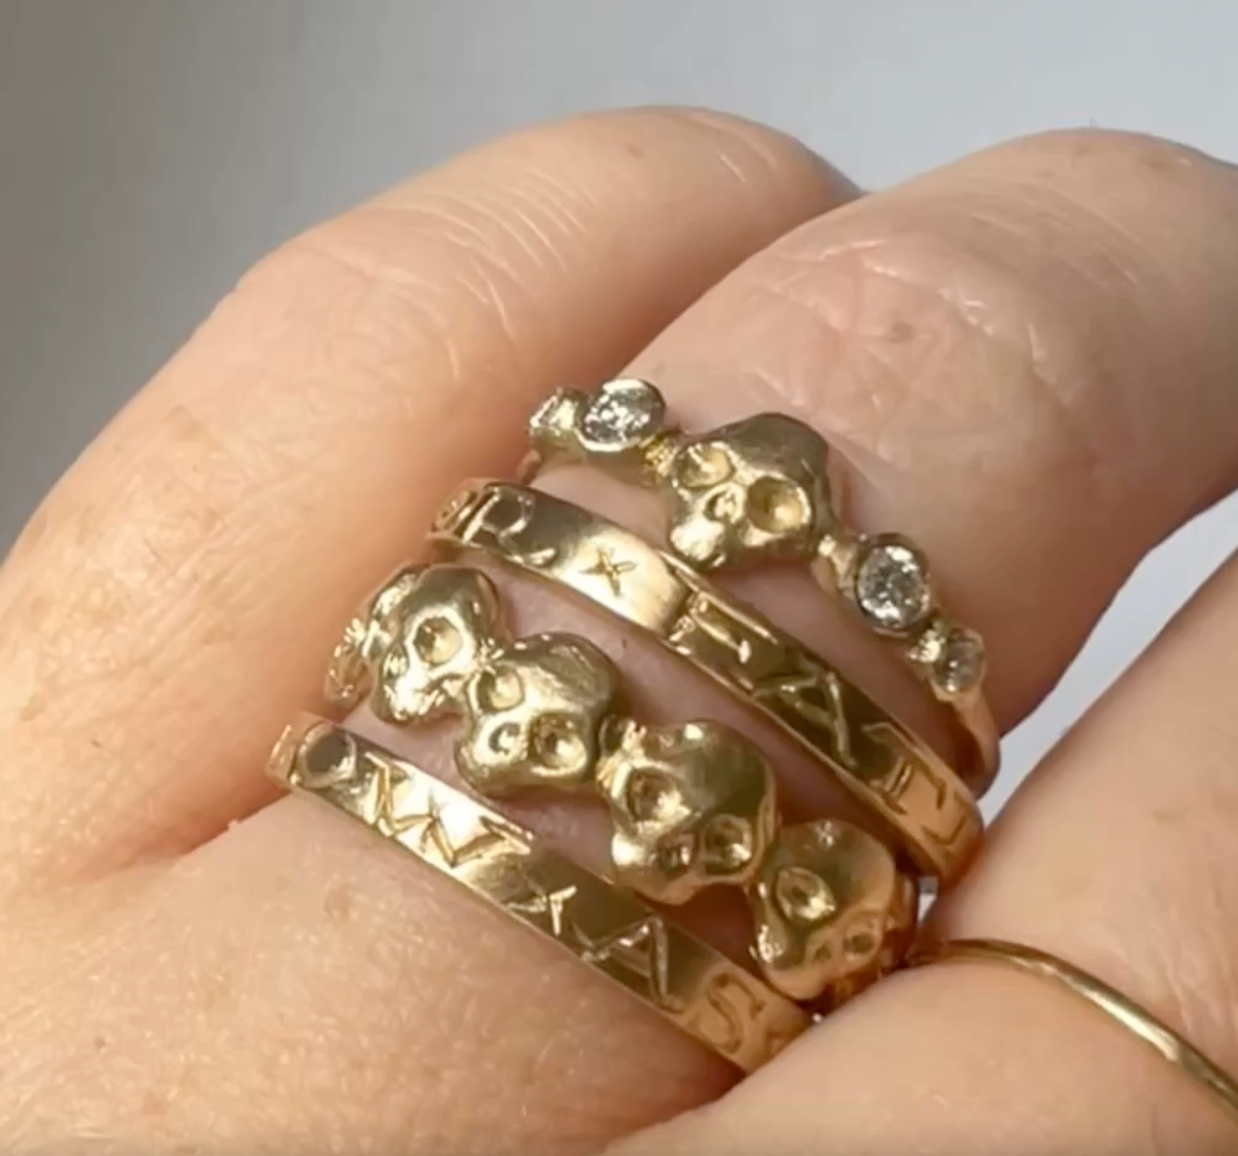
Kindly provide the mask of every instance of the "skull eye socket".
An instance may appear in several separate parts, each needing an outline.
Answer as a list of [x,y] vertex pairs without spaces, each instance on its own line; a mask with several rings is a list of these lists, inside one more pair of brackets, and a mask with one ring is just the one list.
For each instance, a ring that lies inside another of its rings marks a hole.
[[484,671],[477,679],[475,685],[475,696],[479,707],[484,711],[491,712],[509,710],[521,704],[525,697],[523,683],[518,673],[510,668],[499,668]]
[[779,910],[788,921],[802,926],[817,925],[833,917],[838,911],[837,899],[828,884],[818,875],[804,868],[790,867],[779,871],[774,884],[774,898]]
[[636,822],[665,821],[677,811],[678,795],[673,786],[660,775],[647,771],[636,771],[629,777],[624,793],[628,811]]
[[730,455],[722,445],[715,443],[698,443],[688,447],[679,455],[676,465],[677,480],[685,488],[691,490],[701,490],[717,485],[729,479],[734,474],[734,468]]
[[748,490],[745,513],[748,521],[760,530],[772,534],[786,534],[800,530],[809,524],[812,514],[807,496],[801,487],[779,478],[766,476],[757,480]]
[[444,615],[435,615],[426,618],[416,626],[412,641],[413,647],[420,659],[429,666],[438,666],[450,661],[459,654],[463,646],[463,637],[456,625]]
[[750,825],[737,816],[721,815],[709,820],[702,832],[701,856],[707,868],[727,873],[731,873],[746,867],[753,859],[753,843]]
[[534,724],[531,739],[531,748],[533,760],[542,767],[559,772],[580,771],[590,760],[590,751],[574,720],[560,716],[543,716]]

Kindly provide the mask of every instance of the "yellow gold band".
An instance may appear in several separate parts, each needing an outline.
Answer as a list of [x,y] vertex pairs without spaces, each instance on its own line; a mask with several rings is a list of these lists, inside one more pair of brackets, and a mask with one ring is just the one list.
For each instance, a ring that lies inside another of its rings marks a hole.
[[747,1072],[761,1066],[808,1026],[810,1018],[803,1010],[633,896],[544,845],[533,834],[399,757],[331,722],[304,714],[284,732],[271,757],[268,774],[284,785],[332,804],[524,925],[547,936],[584,963],[611,978],[689,1034]]
[[773,562],[807,562],[819,586],[844,598],[868,627],[887,641],[949,711],[968,757],[960,769],[965,782],[978,794],[989,788],[1000,758],[997,731],[980,689],[986,666],[981,635],[955,621],[941,606],[925,555],[902,534],[858,534],[839,520],[830,478],[830,448],[818,433],[800,420],[780,413],[760,413],[703,433],[687,434],[670,420],[666,400],[653,384],[632,378],[607,382],[591,394],[563,388],[545,400],[528,422],[531,452],[521,469],[521,481],[531,481],[543,467],[559,462],[586,462],[661,494],[668,510],[668,550],[700,573]]
[[908,961],[910,966],[921,966],[941,962],[963,962],[974,961],[994,963],[1050,980],[1100,1011],[1155,1050],[1165,1059],[1208,1093],[1224,1109],[1238,1119],[1238,1082],[1176,1032],[1140,1006],[1096,977],[1054,956],[1031,947],[1006,941],[976,938],[948,941],[923,947]]
[[921,740],[823,660],[749,608],[721,594],[685,564],[647,544],[642,538],[581,508],[528,487],[485,480],[464,485],[445,503],[430,534],[441,552],[479,551],[514,568],[551,580],[655,636],[665,648],[682,657],[783,728],[829,768],[854,795],[881,815],[901,836],[916,867],[948,884],[962,872],[978,842],[983,823],[973,796],[960,777]]
[[359,607],[335,650],[324,689],[333,704],[351,710],[367,691],[372,711],[389,724],[414,726],[444,714],[461,722],[454,746],[455,769],[469,788],[488,799],[536,789],[594,796],[607,805],[611,821],[609,878],[654,902],[679,906],[709,887],[733,887],[744,891],[753,923],[752,955],[769,983],[783,994],[834,1008],[899,964],[912,940],[918,915],[917,888],[879,838],[836,818],[785,827],[778,812],[776,775],[762,751],[743,734],[705,718],[649,726],[630,713],[620,672],[607,656],[583,636],[559,632],[516,636],[495,582],[474,566],[441,563],[400,567]]

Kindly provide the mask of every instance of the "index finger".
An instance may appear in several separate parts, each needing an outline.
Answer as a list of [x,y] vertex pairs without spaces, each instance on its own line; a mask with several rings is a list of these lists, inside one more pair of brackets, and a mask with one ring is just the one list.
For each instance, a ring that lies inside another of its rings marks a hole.
[[0,704],[5,750],[0,858],[11,884],[39,870],[74,874],[191,847],[270,797],[255,768],[290,712],[317,701],[321,654],[360,593],[408,551],[447,485],[463,473],[504,471],[518,454],[524,413],[532,399],[567,380],[596,380],[617,368],[719,276],[777,235],[850,194],[850,186],[803,147],[767,129],[715,114],[650,110],[597,116],[523,133],[454,162],[306,234],[260,265],[79,461],[26,528],[0,578],[0,639],[5,665]]

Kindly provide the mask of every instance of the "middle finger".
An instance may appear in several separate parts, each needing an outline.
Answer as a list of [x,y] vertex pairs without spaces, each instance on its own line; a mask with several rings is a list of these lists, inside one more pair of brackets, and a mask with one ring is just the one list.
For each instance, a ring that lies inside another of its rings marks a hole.
[[[1002,717],[1015,719],[1064,665],[1098,610],[1147,546],[1230,483],[1234,463],[1229,439],[1238,399],[1221,385],[1235,359],[1229,322],[1236,294],[1226,269],[1238,268],[1229,174],[1199,157],[1135,139],[1053,137],[1000,150],[808,226],[746,264],[667,332],[639,363],[640,372],[660,380],[686,420],[699,429],[762,408],[790,409],[822,429],[852,459],[854,518],[865,530],[906,529],[931,550],[954,608],[988,634],[995,657],[994,688]],[[268,879],[282,882],[264,906],[264,975],[297,979],[263,991],[267,1012],[283,1022],[339,1006],[367,1026],[363,1037],[335,1036],[332,1063],[340,1071],[373,1071],[367,1055],[401,1052],[420,1074],[421,1086],[406,1090],[428,1135],[454,1121],[463,1148],[503,1133],[485,1112],[461,1126],[465,1092],[477,1071],[528,1074],[522,1107],[535,1115],[547,1150],[579,1142],[582,1113],[597,1112],[611,1128],[649,1117],[642,1055],[600,1068],[595,1061],[611,1035],[659,1056],[658,1113],[697,1101],[718,1087],[715,1061],[651,1023],[634,1038],[630,1025],[643,1020],[585,976],[546,988],[546,949],[384,855],[364,853],[333,818],[286,801],[256,816],[203,852],[200,862],[222,880],[251,879],[249,887],[217,896],[218,915],[245,924]],[[347,934],[310,933],[319,952],[311,967],[298,968],[297,940],[340,886],[340,863],[349,864]],[[647,697],[682,703],[693,684],[660,656],[641,666]],[[768,609],[790,627],[820,612],[820,596],[806,586]],[[511,601],[534,629],[547,608],[523,583],[508,581]],[[555,626],[610,639],[596,620],[557,604]],[[1133,449],[1161,482],[1126,502],[1139,479],[1124,466]],[[589,474],[571,496],[606,505],[615,492]],[[424,992],[417,1023],[398,1009],[402,990]],[[376,1120],[372,1136],[392,1137],[391,1122]],[[502,953],[501,984],[489,951]],[[704,714],[718,713],[700,686]],[[1167,399],[1166,380],[1187,384]],[[548,1004],[531,1010],[529,991]]]

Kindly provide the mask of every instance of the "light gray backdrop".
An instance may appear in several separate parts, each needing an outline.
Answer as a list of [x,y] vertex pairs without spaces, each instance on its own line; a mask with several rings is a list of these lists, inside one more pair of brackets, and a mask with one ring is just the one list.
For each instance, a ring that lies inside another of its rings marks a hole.
[[[1052,126],[1095,124],[1151,130],[1238,159],[1238,3],[1226,0],[722,0],[25,0],[0,0],[0,552],[48,486],[101,424],[170,353],[251,261],[298,229],[407,174],[517,124],[604,105],[681,101],[737,111],[795,132],[866,185],[881,185],[1007,136]],[[1238,506],[1231,502],[1191,527],[1144,566],[1054,696],[1007,744],[1008,766],[1025,769],[1147,640],[1238,539]]]

